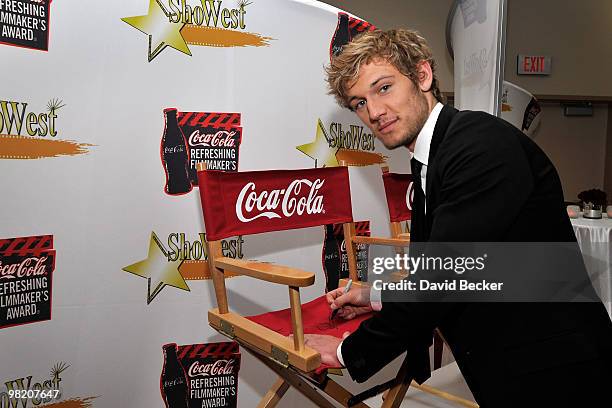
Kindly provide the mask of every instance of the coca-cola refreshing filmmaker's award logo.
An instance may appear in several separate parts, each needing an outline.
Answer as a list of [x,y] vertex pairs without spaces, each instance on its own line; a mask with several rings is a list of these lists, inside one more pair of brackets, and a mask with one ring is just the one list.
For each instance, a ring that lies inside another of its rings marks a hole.
[[[347,254],[343,231],[343,224],[328,224],[325,228],[325,238],[322,251],[322,259],[323,267],[326,277],[326,292],[337,288],[339,279],[348,278],[349,274],[348,256]],[[356,249],[357,271],[360,281],[366,282],[368,269],[368,245],[364,244],[357,244]],[[355,223],[356,236],[370,236],[370,221],[359,221]]]
[[[123,271],[136,275],[147,280],[147,304],[150,304],[165,287],[171,286],[184,291],[191,291],[186,281],[199,280],[208,280],[212,278],[208,267],[206,247],[206,233],[199,233],[194,240],[190,238],[184,233],[169,233],[164,243],[155,232],[151,232],[147,258],[124,267]],[[221,241],[221,249],[223,256],[241,260],[244,256],[243,251],[244,239],[239,236],[231,239],[225,239]],[[226,272],[226,278],[233,277],[232,273]]]
[[55,251],[53,247],[53,236],[38,236],[0,239],[0,328],[47,320],[51,320],[52,280],[55,264]]
[[49,41],[49,23],[50,5],[53,0],[0,0],[0,44],[3,44],[39,50],[48,51]]
[[376,29],[375,26],[367,22],[351,16],[344,12],[338,12],[338,21],[336,29],[332,37],[330,45],[330,59],[334,56],[340,55],[344,45],[348,44],[352,39],[352,38],[361,33],[367,31],[372,31]]
[[149,63],[168,46],[191,57],[190,45],[218,47],[240,47],[251,46],[258,47],[270,45],[271,38],[252,32],[247,31],[248,10],[252,10],[254,0],[240,0],[228,7],[229,0],[149,0],[148,14],[122,18],[124,22],[148,36],[148,57]]
[[166,177],[165,192],[170,195],[181,195],[190,192],[198,183],[196,165],[201,162],[206,162],[207,169],[233,172],[238,171],[239,150],[242,139],[241,115],[236,113],[184,112],[180,112],[175,108],[166,108],[164,112],[165,124],[162,136],[160,151],[162,163]]
[[221,342],[220,343],[198,344],[179,346],[173,343],[163,345],[164,361],[160,383],[162,397],[167,408],[197,408],[208,407],[233,408],[237,407],[238,383],[238,376],[241,358],[237,342]]

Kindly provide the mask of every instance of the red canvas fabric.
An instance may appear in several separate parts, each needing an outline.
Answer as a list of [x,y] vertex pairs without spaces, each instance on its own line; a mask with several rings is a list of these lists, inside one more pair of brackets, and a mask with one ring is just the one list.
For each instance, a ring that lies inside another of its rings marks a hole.
[[[302,316],[305,334],[324,334],[342,338],[343,333],[348,332],[354,332],[359,326],[361,322],[369,318],[371,314],[362,315],[350,320],[345,320],[339,317],[335,318],[332,324],[329,320],[331,311],[324,295],[310,302],[302,304]],[[285,336],[288,336],[293,333],[292,329],[290,309],[285,309],[246,318]],[[322,364],[315,372],[319,373],[329,368],[338,368]]]
[[412,174],[386,173],[383,176],[383,180],[390,218],[391,222],[399,222],[412,219],[411,218],[413,195],[413,181]]
[[208,240],[218,240],[232,236],[309,227],[327,224],[352,222],[352,212],[348,171],[346,167],[294,170],[278,170],[243,172],[198,171],[200,193]]

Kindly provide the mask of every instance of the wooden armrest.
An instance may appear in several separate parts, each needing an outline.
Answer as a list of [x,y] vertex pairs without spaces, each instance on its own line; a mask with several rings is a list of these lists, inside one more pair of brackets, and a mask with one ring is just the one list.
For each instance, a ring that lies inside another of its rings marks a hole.
[[401,233],[397,235],[397,238],[404,239],[410,239],[410,233]]
[[354,236],[352,239],[355,244],[371,244],[391,246],[400,247],[408,246],[410,242],[410,239],[396,238],[388,238],[374,237],[358,236]]
[[295,350],[293,340],[232,312],[223,314],[219,313],[218,309],[213,309],[208,312],[209,324],[217,330],[224,331],[223,322],[231,327],[233,332],[232,336],[245,343],[270,356],[273,355],[272,346],[287,354],[287,363],[305,372],[309,372],[319,367],[321,363],[321,356],[317,351],[309,347],[304,347],[302,351]]
[[[352,283],[352,288],[370,288],[370,286],[368,282],[354,281]],[[338,287],[345,287],[348,282],[348,278],[341,278],[338,283]]]
[[256,261],[242,260],[225,257],[221,257],[215,260],[215,266],[220,269],[266,281],[296,287],[304,287],[312,285],[315,279],[314,273],[305,271],[298,269],[269,263],[265,263]]

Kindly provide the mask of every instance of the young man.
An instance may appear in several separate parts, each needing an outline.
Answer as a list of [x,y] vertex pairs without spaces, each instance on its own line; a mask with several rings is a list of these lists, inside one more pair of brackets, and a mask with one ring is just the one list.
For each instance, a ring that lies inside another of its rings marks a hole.
[[[412,169],[416,175],[411,240],[425,242],[575,242],[575,237],[564,207],[561,184],[555,168],[539,147],[512,125],[483,112],[461,112],[442,104],[432,53],[421,36],[409,30],[370,31],[352,41],[333,59],[327,71],[331,92],[341,105],[352,110],[388,149],[406,146],[413,154]],[[607,398],[605,390],[612,381],[612,324],[602,303],[382,303],[382,309],[351,335],[342,339],[326,336],[307,336],[306,344],[320,352],[324,362],[345,365],[354,380],[364,381],[402,353],[407,351],[413,378],[422,383],[429,375],[428,352],[434,329],[438,328],[448,344],[471,390],[481,407],[550,406],[590,406]],[[371,310],[369,290],[353,290],[346,294],[339,289],[327,295],[332,309],[342,307],[339,315],[347,319]]]

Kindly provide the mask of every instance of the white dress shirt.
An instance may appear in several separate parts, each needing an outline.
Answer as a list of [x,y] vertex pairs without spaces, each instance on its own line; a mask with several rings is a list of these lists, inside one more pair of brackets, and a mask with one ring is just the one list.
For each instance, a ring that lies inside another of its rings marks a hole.
[[[432,137],[440,113],[443,107],[442,103],[438,102],[432,110],[421,130],[417,136],[413,155],[422,165],[421,176],[421,184],[424,196],[426,196],[426,178],[429,154]],[[373,310],[378,311],[382,309],[381,292],[373,289],[370,290],[370,302]],[[337,348],[337,357],[342,366],[345,366],[341,353],[342,341]],[[425,203],[425,212],[426,210],[426,201]]]
[[[413,157],[421,163],[422,163],[421,175],[421,184],[424,196],[426,196],[426,178],[431,141],[433,136],[434,129],[443,106],[439,101],[433,109],[418,135],[416,141],[413,154]],[[424,204],[425,212],[427,211],[426,200]]]

